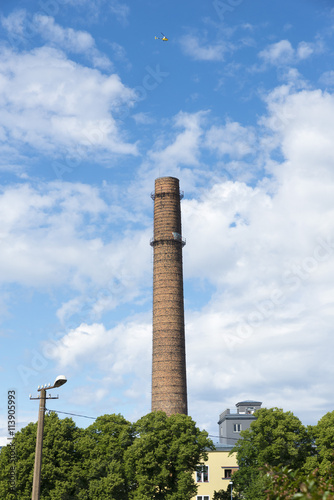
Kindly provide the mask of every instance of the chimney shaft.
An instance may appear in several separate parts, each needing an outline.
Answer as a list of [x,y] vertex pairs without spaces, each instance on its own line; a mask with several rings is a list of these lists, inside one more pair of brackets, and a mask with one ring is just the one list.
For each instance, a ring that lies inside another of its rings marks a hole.
[[163,410],[168,416],[176,413],[187,414],[186,358],[185,351],[183,280],[182,249],[185,243],[182,238],[180,201],[182,197],[179,187],[179,180],[172,177],[162,177],[155,180],[155,193],[151,196],[154,200],[154,237],[151,243],[154,254],[153,283],[153,349],[152,372],[152,411]]

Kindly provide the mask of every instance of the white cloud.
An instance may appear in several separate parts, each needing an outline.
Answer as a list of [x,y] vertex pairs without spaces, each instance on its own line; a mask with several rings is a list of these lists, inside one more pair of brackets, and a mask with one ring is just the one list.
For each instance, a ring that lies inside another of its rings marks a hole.
[[149,113],[140,112],[140,113],[133,114],[132,117],[135,121],[136,123],[141,124],[148,125],[154,123],[155,123],[156,120],[152,117],[151,117]]
[[[270,164],[270,176],[254,185],[214,178],[211,186],[182,201],[183,233],[188,241],[183,253],[187,295],[185,304],[191,304],[196,284],[209,283],[210,290],[206,305],[196,310],[186,309],[186,326],[189,402],[190,414],[195,415],[198,423],[214,421],[212,417],[238,401],[249,398],[263,401],[264,406],[279,406],[293,411],[308,422],[321,417],[322,407],[330,405],[334,373],[331,360],[332,350],[333,301],[332,286],[334,278],[333,145],[329,138],[333,136],[333,96],[319,91],[304,90],[297,92],[288,86],[281,86],[267,97],[268,115],[261,123],[262,133],[265,127],[275,136],[284,156],[281,161]],[[99,323],[88,322],[68,331],[55,346],[52,357],[63,368],[91,364],[91,373],[97,367],[103,374],[101,390],[109,383],[115,388],[126,388],[128,398],[146,397],[149,390],[151,321],[133,318],[110,329]],[[169,139],[157,143],[154,160],[179,163],[181,159],[197,159],[204,144],[205,115],[180,113],[175,120],[176,129]],[[151,266],[150,259],[145,260],[129,258],[129,239],[122,239],[116,249],[112,246],[97,248],[96,263],[102,261],[100,272],[110,263],[117,269],[130,270],[139,282],[148,280],[146,275]],[[232,142],[236,139],[251,145],[253,138],[247,129],[233,123],[222,127]],[[58,314],[64,321],[78,310],[81,300],[64,303]],[[113,305],[103,294],[89,308],[96,316]],[[143,232],[130,242],[141,254],[149,239],[148,232]],[[78,193],[71,202],[66,199],[65,206],[75,214],[81,199]],[[210,128],[212,143],[218,149],[221,130]],[[48,198],[35,197],[35,206],[51,206]],[[11,215],[18,225],[23,209]],[[181,189],[188,174],[188,170],[181,170]],[[97,215],[106,209],[95,200]],[[144,387],[132,386],[137,379]],[[264,142],[259,141],[259,147],[266,149]],[[35,220],[31,213],[28,209],[28,219]],[[83,265],[77,272],[85,273]]]
[[181,47],[184,53],[192,58],[196,60],[209,61],[220,61],[224,60],[225,54],[227,52],[228,48],[225,42],[220,41],[212,44],[207,43],[203,43],[199,38],[193,35],[188,34],[183,36],[180,41]]
[[25,32],[26,12],[23,8],[12,12],[6,17],[2,15],[1,18],[1,25],[6,29],[9,34],[9,41],[12,42],[14,41],[15,37],[23,37]]
[[255,153],[256,142],[255,135],[253,130],[242,126],[236,122],[227,122],[225,126],[212,126],[206,133],[206,146],[211,149],[216,150],[221,155],[228,155],[232,158],[241,158],[251,153]]
[[301,42],[298,46],[296,52],[297,58],[301,60],[308,58],[308,57],[314,53],[314,48],[313,44],[305,42]]
[[184,129],[175,135],[173,139],[168,138],[170,143],[166,145],[166,139],[163,137],[155,143],[154,149],[149,152],[149,158],[157,164],[161,164],[166,168],[179,165],[187,165],[194,166],[198,164],[203,130],[201,126],[207,112],[202,111],[194,114],[182,112],[178,113],[174,119],[174,129]]
[[[302,91],[291,94],[285,87],[268,96],[269,117],[267,123],[278,136],[284,161],[270,164],[270,178],[253,187],[240,182],[217,182],[207,193],[203,192],[200,199],[183,201],[184,232],[189,246],[197,248],[187,256],[186,269],[190,276],[195,276],[198,269],[216,285],[220,280],[231,285],[260,282],[259,276],[264,272],[270,283],[281,282],[283,272],[313,256],[320,236],[324,239],[333,237],[333,212],[332,208],[334,149],[332,139],[334,132],[333,116],[334,110],[334,97],[319,91]],[[270,261],[275,257],[275,267]]]
[[90,152],[98,150],[119,154],[137,154],[136,145],[124,141],[112,114],[121,104],[133,105],[135,93],[124,85],[117,74],[106,76],[96,70],[83,67],[67,59],[63,53],[55,49],[44,47],[20,54],[8,49],[1,52],[0,59],[0,88],[1,92],[0,103],[2,110],[0,121],[0,128],[5,132],[6,144],[27,145],[40,151],[56,154],[62,151],[78,156],[84,156]]
[[[0,197],[1,248],[0,252],[1,284],[17,284],[37,288],[57,287],[66,285],[70,289],[81,292],[78,300],[71,299],[59,312],[60,317],[66,319],[84,304],[97,318],[104,306],[108,311],[112,306],[111,299],[120,303],[137,296],[141,273],[147,274],[150,263],[150,249],[148,243],[150,236],[147,232],[129,232],[124,236],[116,239],[109,233],[109,240],[105,241],[104,228],[111,223],[112,205],[108,208],[97,189],[83,184],[53,182],[48,184],[44,183],[34,187],[27,184],[3,188]],[[89,301],[87,295],[87,287],[90,292]],[[135,256],[131,249],[136,247]],[[108,297],[108,303],[103,302]]]
[[40,14],[36,14],[34,17],[34,22],[36,27],[36,31],[40,33],[43,37],[46,40],[56,44],[60,47],[76,52],[81,53],[89,51],[95,47],[95,42],[92,36],[88,32],[82,31],[76,31],[71,28],[64,28],[57,24],[53,17]]
[[332,169],[334,154],[332,139],[334,131],[333,115],[334,109],[334,95],[318,90],[303,90],[297,93],[290,93],[289,87],[283,85],[268,95],[267,102],[269,114],[265,124],[280,135],[280,147],[285,157],[293,163],[293,173],[307,172],[310,177],[317,179],[320,174],[332,178]]
[[[308,422],[322,416],[319,408],[327,404],[334,377],[331,360],[333,312],[332,284],[334,277],[334,233],[332,201],[334,196],[332,160],[333,144],[326,138],[331,136],[332,96],[318,91],[293,91],[285,86],[267,97],[268,112],[271,119],[267,123],[278,136],[286,159],[272,167],[271,178],[252,187],[242,182],[217,181],[195,199],[186,199],[182,201],[183,233],[187,239],[184,255],[185,283],[209,282],[215,291],[202,310],[186,310],[186,325],[189,401],[190,414],[200,415],[200,422],[212,422],[212,416],[240,400],[250,398],[263,401],[264,406],[279,406],[293,411]],[[89,352],[117,385],[124,384],[126,346],[122,342],[131,342],[131,367],[141,366],[143,353],[139,348],[141,335],[133,340],[134,331],[146,331],[147,338],[151,336],[149,323],[142,329],[143,323],[135,321],[109,330],[100,325],[82,326],[68,333],[58,345],[55,355],[65,366],[87,362]],[[175,123],[189,128],[194,116],[181,114]],[[316,148],[320,140],[317,156],[304,157],[304,148]],[[274,128],[274,117],[281,112],[287,118]],[[304,130],[313,130],[313,135],[307,135],[310,145],[303,138]],[[234,126],[231,131],[238,136],[240,127]],[[145,353],[146,364],[150,365],[150,354]],[[205,401],[205,410],[197,407]],[[319,368],[319,359],[325,360]],[[199,128],[200,121],[194,121]]]
[[151,325],[148,323],[131,322],[119,325],[113,329],[107,330],[103,324],[96,323],[92,324],[83,324],[72,330],[62,337],[54,348],[52,357],[57,360],[60,369],[64,369],[74,366],[78,367],[83,363],[93,359],[97,360],[98,367],[106,371],[116,377],[121,377],[128,374],[129,366],[133,366],[135,373],[138,359],[142,357],[144,363],[149,356],[149,349],[151,333]]
[[[72,275],[72,284],[76,283],[76,278],[72,274],[73,267],[84,265],[85,257],[82,248],[83,241],[80,236],[80,228],[86,214],[93,221],[106,211],[106,207],[103,201],[99,198],[96,190],[84,185],[53,183],[49,186],[42,185],[35,189],[26,184],[3,189],[0,201],[1,225],[1,235],[3,242],[1,249],[2,282],[47,286],[47,280],[58,284]],[[101,244],[98,238],[91,237],[87,242],[86,251],[90,254],[94,253]],[[59,273],[61,268],[64,274]]]
[[[91,404],[99,401],[108,394],[112,394],[112,399],[116,399],[121,387],[123,392],[123,405],[125,397],[131,400],[137,400],[140,407],[149,393],[151,366],[151,325],[149,321],[135,320],[117,326],[111,329],[106,329],[104,325],[99,323],[87,324],[83,323],[76,328],[71,330],[59,340],[50,344],[44,342],[44,351],[49,359],[53,359],[61,370],[72,373],[78,371],[83,364],[86,366],[85,375],[81,380],[82,387],[75,390],[73,404],[86,404],[82,396],[91,393]],[[99,370],[99,384],[100,393],[95,393],[88,383],[97,376],[97,370]]]
[[124,3],[122,3],[117,0],[111,0],[108,4],[110,11],[115,15],[117,19],[121,24],[126,25],[128,22],[128,18],[130,14],[130,9],[128,5]]
[[252,216],[252,210],[264,211],[270,208],[271,202],[270,197],[260,189],[252,188],[241,182],[223,182],[214,186],[211,190],[203,194],[201,200],[184,200],[183,205],[183,219],[184,233],[187,239],[187,246],[194,249],[187,255],[186,268],[187,275],[191,277],[199,277],[199,269],[203,278],[211,280],[216,286],[223,280],[230,281],[229,276],[232,268],[237,267],[240,281],[243,271],[245,253],[241,243],[252,237],[252,223],[256,223]]
[[83,54],[92,60],[95,67],[98,67],[104,69],[112,69],[112,64],[106,55],[100,53],[97,49],[93,38],[87,31],[77,31],[71,28],[63,28],[55,22],[54,18],[46,15],[36,14],[33,19],[33,24],[37,33],[39,33],[48,44],[65,50],[70,53],[76,53]]
[[132,66],[127,57],[125,48],[121,45],[115,42],[111,42],[111,46],[113,53],[114,58],[119,61],[123,62],[126,66],[128,70],[130,70]]
[[[333,298],[330,286],[334,278],[334,213],[332,200],[334,196],[333,169],[334,159],[333,132],[333,96],[319,91],[295,91],[283,86],[268,96],[269,118],[268,123],[278,136],[285,160],[271,164],[271,178],[252,187],[240,182],[218,182],[198,199],[183,201],[183,233],[188,241],[184,252],[185,276],[200,281],[208,280],[215,289],[208,304],[199,312],[186,311],[188,339],[189,388],[195,401],[209,401],[208,419],[214,411],[218,412],[245,398],[259,399],[266,406],[280,406],[293,411],[306,421],[315,420],[321,416],[321,405],[331,406],[329,400],[334,379],[334,373],[329,354],[332,350]],[[213,370],[215,374],[211,384],[207,383]],[[220,394],[225,403],[216,404]]]
[[301,41],[295,50],[289,40],[281,40],[281,41],[271,44],[260,52],[259,57],[266,63],[281,66],[286,66],[290,64],[295,64],[302,60],[306,59],[312,55],[323,51],[322,41],[315,42],[317,43]]
[[322,74],[319,80],[320,80],[320,82],[327,86],[331,88],[334,87],[334,72],[332,69],[331,71],[327,71]]
[[265,62],[273,64],[277,64],[281,63],[288,64],[292,61],[295,53],[293,48],[291,44],[288,40],[282,40],[278,42],[270,45],[259,53],[259,57],[265,61]]
[[7,34],[9,41],[13,47],[24,45],[32,39],[39,36],[49,45],[58,49],[62,49],[70,53],[79,54],[83,55],[93,62],[94,66],[104,69],[112,69],[112,64],[106,55],[100,53],[97,48],[93,37],[86,31],[79,31],[72,28],[65,28],[56,23],[54,17],[39,13],[34,14],[30,20],[28,13],[24,9],[20,9],[9,14],[7,18],[3,16],[1,19],[2,26],[7,30]]

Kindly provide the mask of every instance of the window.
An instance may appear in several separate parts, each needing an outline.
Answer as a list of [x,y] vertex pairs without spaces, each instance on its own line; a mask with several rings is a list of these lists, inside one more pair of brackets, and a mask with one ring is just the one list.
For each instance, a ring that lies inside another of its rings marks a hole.
[[232,474],[232,469],[225,469],[224,472],[224,479],[228,479],[231,478]]
[[203,496],[198,496],[197,495],[196,500],[210,500],[209,496],[205,495]]
[[242,428],[241,424],[234,424],[234,432],[239,432],[243,429]]
[[[208,466],[204,465],[197,467],[196,481],[199,482],[208,482]],[[207,500],[204,496],[203,500]]]
[[238,467],[234,467],[228,466],[229,467],[222,466],[222,479],[231,479],[232,476],[235,471],[238,470]]

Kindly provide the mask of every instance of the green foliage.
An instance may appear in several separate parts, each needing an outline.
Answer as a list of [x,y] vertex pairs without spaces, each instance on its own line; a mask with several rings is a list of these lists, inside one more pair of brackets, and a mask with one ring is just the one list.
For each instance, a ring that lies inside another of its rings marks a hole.
[[214,491],[214,496],[213,494],[212,500],[231,500],[231,494],[230,490],[221,490],[217,491]]
[[[90,426],[84,430],[77,428],[72,419],[67,418],[60,420],[54,412],[46,416],[44,430],[41,491],[41,500],[142,500],[153,499],[188,500],[196,494],[196,487],[193,477],[193,473],[200,462],[207,458],[206,448],[214,448],[205,431],[200,431],[190,417],[183,415],[174,415],[168,418],[165,413],[158,412],[147,415],[134,424],[130,423],[120,415],[105,415],[100,417]],[[12,488],[11,469],[13,465],[12,447],[7,446],[2,449],[0,455],[0,500],[30,500],[31,496],[36,440],[37,424],[30,424],[16,434],[13,443],[16,453],[15,464],[15,492]]]
[[[233,487],[230,483],[227,488],[227,490],[223,490],[215,491],[213,496],[212,499],[213,500],[231,500],[231,488],[233,488]],[[234,490],[233,492],[233,497],[232,495],[233,500],[239,500],[240,498],[240,496]]]
[[264,469],[267,475],[271,480],[266,493],[266,500],[334,500],[333,466],[327,475],[323,476],[316,470],[307,475],[301,470],[295,471],[286,467],[282,468],[273,468],[265,467]]
[[155,412],[147,415],[138,421],[135,426],[138,437],[127,451],[126,456],[129,480],[132,481],[130,498],[134,500],[160,499],[181,500],[191,499],[196,493],[197,487],[193,478],[193,473],[200,462],[207,459],[206,448],[214,449],[213,445],[206,432],[198,429],[191,418],[185,415],[173,415],[168,418],[164,412]]
[[325,475],[332,467],[334,459],[334,411],[332,411],[323,416],[316,425],[310,428],[310,432],[314,440],[316,451],[316,455],[308,458],[305,467],[305,471],[309,472],[318,467],[320,474]]
[[[307,430],[296,416],[291,412],[285,412],[281,409],[275,408],[268,409],[262,408],[255,413],[257,419],[251,423],[250,429],[245,430],[241,434],[244,439],[237,442],[234,449],[238,454],[238,459],[239,465],[250,463],[253,465],[254,458],[259,465],[269,464],[274,466],[281,464],[298,468],[304,463],[306,456],[312,451],[312,442]],[[247,450],[247,456],[243,453]]]
[[267,464],[271,466],[287,466],[295,470],[303,466],[308,456],[312,456],[315,452],[312,446],[312,436],[293,413],[276,408],[269,409],[263,408],[255,413],[257,419],[253,421],[249,429],[241,432],[242,439],[237,442],[233,449],[237,454],[239,470],[235,472],[233,479],[236,490],[240,492],[246,500],[261,500],[266,498],[265,491],[269,484],[269,477],[262,474],[260,469]]
[[[80,460],[75,448],[75,444],[80,434],[80,430],[75,425],[71,418],[60,420],[54,412],[45,417],[42,466],[41,477],[41,499],[64,500],[72,498],[76,491],[76,484],[72,474],[72,465]],[[23,429],[16,433],[11,445],[3,448],[0,455],[0,499],[11,500],[18,497],[22,500],[31,500],[31,498],[36,441],[37,424],[30,424]],[[12,461],[11,448],[15,448],[15,462]],[[13,482],[10,472],[12,466],[15,472],[15,477]]]
[[[126,474],[126,466],[124,462],[124,457],[126,450],[130,448],[134,440],[134,426],[120,415],[113,415],[99,416],[96,421],[83,432],[79,445],[79,449],[83,459],[83,463],[84,477],[82,486],[77,498],[81,500],[92,500],[96,499],[103,500],[111,499],[124,500],[128,500],[128,484]],[[79,472],[82,478],[82,472],[80,469]]]
[[80,481],[76,478],[75,473],[82,458],[78,448],[82,433],[81,429],[77,428],[75,424],[71,418],[59,419],[56,413],[52,412],[45,420],[43,446],[43,453],[41,477],[42,477],[41,488],[41,497],[46,499],[49,498],[53,500],[65,500],[73,498],[80,487]]

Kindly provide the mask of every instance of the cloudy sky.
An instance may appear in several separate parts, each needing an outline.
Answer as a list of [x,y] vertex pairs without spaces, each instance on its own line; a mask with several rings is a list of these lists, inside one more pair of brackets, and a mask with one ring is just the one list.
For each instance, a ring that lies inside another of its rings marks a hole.
[[[330,0],[272,0],[155,1],[127,2],[120,0],[14,0],[2,3],[0,22],[0,227],[1,445],[7,442],[7,390],[16,390],[18,428],[37,420],[38,402],[29,400],[29,393],[36,397],[38,385],[53,382],[56,376],[65,373],[69,382],[57,392],[61,399],[48,401],[47,408],[90,417],[119,412],[133,422],[150,411],[152,312],[152,265],[153,205],[150,197],[157,176],[176,176],[185,194],[182,204],[184,247],[184,278],[189,414],[215,437],[219,413],[245,399],[262,401],[264,406],[293,411],[305,424],[312,424],[333,408],[334,350],[334,67],[333,62],[334,8]],[[73,418],[82,427],[93,422],[80,416]],[[155,40],[163,32],[170,41]]]

